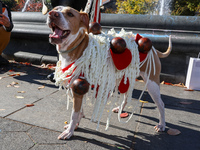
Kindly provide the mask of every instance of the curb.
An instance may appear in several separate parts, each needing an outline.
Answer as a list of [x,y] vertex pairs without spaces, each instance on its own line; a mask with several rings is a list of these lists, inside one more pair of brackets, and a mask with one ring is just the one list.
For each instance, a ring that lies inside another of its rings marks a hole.
[[12,55],[9,55],[3,54],[3,57],[10,60],[14,60],[18,62],[29,62],[33,64],[40,65],[43,63],[57,64],[56,63],[58,59],[57,60],[57,56],[51,56],[38,54],[26,52],[24,52],[20,51],[22,52],[17,52]]

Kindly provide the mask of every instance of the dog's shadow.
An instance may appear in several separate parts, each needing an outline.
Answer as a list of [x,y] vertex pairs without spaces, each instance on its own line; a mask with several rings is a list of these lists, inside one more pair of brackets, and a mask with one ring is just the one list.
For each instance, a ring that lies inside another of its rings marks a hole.
[[[200,112],[196,110],[199,110],[200,102],[200,100],[193,99],[181,98],[176,97],[172,96],[171,97],[169,92],[169,95],[167,95],[161,94],[161,97],[165,105],[165,108],[169,109],[182,110],[189,112],[194,113],[200,114]],[[149,103],[154,103],[151,97],[147,91],[145,91],[141,99],[148,102]],[[143,91],[136,89],[134,89],[132,94],[132,98],[137,99],[139,98],[140,94]],[[151,110],[149,109],[155,109],[157,108],[155,104],[155,106],[145,106],[144,104],[143,108]],[[180,103],[182,102],[191,102],[191,104],[185,105]]]
[[[135,137],[133,141],[134,145],[133,144],[133,149],[158,150],[162,149],[163,150],[180,150],[178,149],[185,150],[192,149],[194,150],[199,149],[200,145],[200,144],[198,141],[200,137],[199,131],[198,130],[200,127],[200,126],[179,121],[179,125],[175,125],[169,122],[166,122],[168,127],[171,127],[166,129],[164,132],[156,132],[153,134],[149,134],[148,132],[144,132],[140,131],[135,133]],[[181,131],[181,134],[175,136],[171,135],[170,136],[167,132],[170,128],[175,129],[179,129],[177,130]],[[136,121],[139,123],[144,125],[144,124],[152,126],[152,129],[154,125],[145,123],[145,122],[140,121]],[[147,118],[153,120],[155,120],[156,119],[145,115],[141,115],[141,117]]]
[[[113,135],[107,134],[100,132],[97,131],[92,129],[86,128],[81,128],[81,127],[77,129],[76,132],[81,132],[81,133],[93,135],[98,136],[98,138],[87,138],[87,136],[84,137],[82,136],[77,135],[72,137],[70,140],[77,140],[82,141],[93,144],[97,145],[97,146],[112,150],[117,149],[130,149],[131,145],[132,147],[132,142],[135,134],[131,134],[126,137],[118,135]],[[106,140],[111,140],[115,142],[115,144],[111,144],[108,142],[103,141],[97,139],[102,139],[100,138],[108,139]],[[131,132],[133,133],[133,131],[129,131]],[[112,127],[112,126],[113,125],[109,126]],[[125,129],[121,128],[122,129],[124,130]]]
[[[178,118],[174,118],[172,113],[172,120],[170,121],[166,120],[166,124],[167,126],[165,132],[161,132],[161,134],[155,132],[155,134],[148,134],[148,132],[142,132],[142,130],[139,130],[136,134],[133,143],[135,143],[133,147],[133,149],[142,149],[155,150],[160,149],[164,150],[189,149],[199,149],[200,145],[198,141],[200,137],[199,130],[200,126],[198,125],[199,121],[197,119],[196,124],[192,123],[190,119],[194,119],[197,117],[191,118],[187,118],[187,120],[182,120]],[[169,95],[167,95],[161,94],[162,99],[165,104],[165,108],[170,110],[181,111],[183,116],[184,114],[185,113],[200,114],[199,108],[200,104],[200,100],[199,99],[195,99],[181,98],[173,96],[170,96],[170,92]],[[151,120],[156,123],[159,121],[158,118],[152,117],[147,114],[136,114],[134,115],[138,115],[142,118],[146,118],[145,119]],[[170,128],[177,129],[182,132],[181,133],[180,135],[174,136],[167,134],[168,129]],[[144,96],[143,94],[142,100],[147,101],[149,102],[147,103],[154,103],[149,94],[145,91]],[[136,122],[140,124],[142,126],[151,126],[152,130],[155,125],[155,124],[148,123],[141,120],[136,120]],[[155,104],[155,107],[150,105],[150,107],[147,105],[143,105],[142,108],[148,110],[157,109]],[[141,93],[141,90],[134,90],[133,95],[133,97],[137,99],[139,97],[139,93]],[[185,105],[184,105],[180,103],[185,101],[187,102],[191,102],[191,104]],[[176,125],[172,123],[177,121]],[[190,137],[190,139],[187,138]]]

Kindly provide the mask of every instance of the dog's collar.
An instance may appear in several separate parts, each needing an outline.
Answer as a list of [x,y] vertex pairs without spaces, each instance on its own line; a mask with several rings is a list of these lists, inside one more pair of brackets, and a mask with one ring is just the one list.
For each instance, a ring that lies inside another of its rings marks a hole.
[[57,53],[62,54],[66,53],[66,54],[71,52],[79,46],[85,38],[85,35],[84,37],[80,42],[79,44],[72,48],[66,51],[60,51]]

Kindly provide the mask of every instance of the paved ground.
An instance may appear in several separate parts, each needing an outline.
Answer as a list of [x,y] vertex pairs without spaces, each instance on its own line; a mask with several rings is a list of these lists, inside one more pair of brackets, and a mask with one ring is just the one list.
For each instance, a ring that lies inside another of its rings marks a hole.
[[[168,85],[161,85],[161,90],[162,98],[165,104],[166,110],[166,122],[167,128],[165,132],[161,133],[155,132],[153,127],[158,123],[158,110],[146,91],[142,99],[149,102],[147,103],[139,103],[139,106],[133,118],[126,124],[119,123],[117,119],[117,114],[112,114],[112,117],[109,130],[105,132],[106,112],[102,117],[99,131],[96,131],[96,123],[90,121],[92,110],[92,104],[88,103],[84,104],[85,112],[85,116],[80,125],[73,138],[69,140],[57,140],[57,136],[63,131],[64,122],[69,120],[71,109],[67,110],[66,107],[66,99],[64,90],[58,90],[46,77],[52,70],[43,67],[25,64],[22,64],[11,62],[9,67],[0,67],[0,81],[1,85],[0,92],[0,149],[3,150],[74,150],[92,150],[96,149],[100,150],[109,149],[123,149],[146,150],[200,150],[200,145],[199,141],[200,137],[200,91],[185,91],[183,87],[180,87]],[[137,82],[136,88],[133,93],[133,105],[138,102],[134,98],[137,98],[145,84],[141,82]],[[171,128],[181,130],[181,134],[174,136],[168,134],[167,131]],[[26,104],[33,104],[35,105],[31,107],[26,107]],[[132,107],[128,107],[125,111],[130,112]],[[104,109],[108,110],[109,106]]]

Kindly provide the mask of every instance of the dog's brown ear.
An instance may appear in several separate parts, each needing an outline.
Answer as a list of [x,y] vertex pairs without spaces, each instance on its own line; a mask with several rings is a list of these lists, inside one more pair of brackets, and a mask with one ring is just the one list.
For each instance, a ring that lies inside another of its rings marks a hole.
[[82,23],[86,26],[88,34],[89,32],[89,17],[87,13],[82,12],[80,13],[81,17],[81,22],[84,22]]

